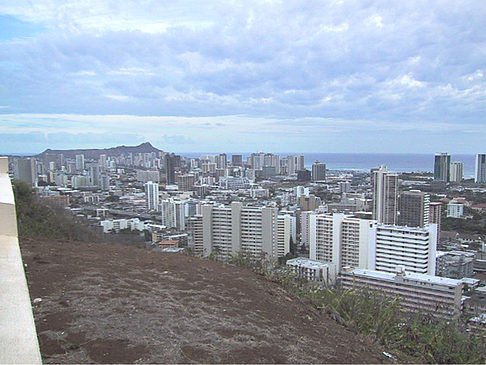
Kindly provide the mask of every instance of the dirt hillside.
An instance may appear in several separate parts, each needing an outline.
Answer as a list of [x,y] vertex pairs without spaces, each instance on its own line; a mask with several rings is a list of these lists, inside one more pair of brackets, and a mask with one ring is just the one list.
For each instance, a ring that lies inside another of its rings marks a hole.
[[127,246],[23,239],[21,247],[32,300],[40,298],[41,302],[34,305],[34,313],[43,359],[47,363],[150,363],[190,363],[194,362],[213,363],[379,363],[388,361],[379,348],[336,323],[325,314],[288,295],[277,285],[262,278],[247,270],[234,266],[176,254],[164,254]]

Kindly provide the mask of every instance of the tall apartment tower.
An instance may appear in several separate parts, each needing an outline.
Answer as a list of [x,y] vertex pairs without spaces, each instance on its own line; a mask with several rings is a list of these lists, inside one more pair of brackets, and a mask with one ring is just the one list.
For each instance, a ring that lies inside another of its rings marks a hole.
[[434,168],[434,180],[449,182],[450,174],[450,170],[451,156],[447,153],[436,153],[435,155]]
[[186,214],[187,200],[178,200],[172,198],[168,199],[163,199],[158,206],[158,209],[161,213],[161,224],[169,228],[175,228],[181,231],[185,230],[186,226]]
[[292,155],[288,155],[286,159],[287,163],[287,175],[289,176],[296,173],[297,169],[296,164],[296,157]]
[[478,183],[486,183],[486,153],[482,153],[484,154],[476,154],[475,173],[475,182]]
[[276,258],[278,254],[277,234],[278,230],[277,220],[278,214],[278,208],[244,206],[238,202],[234,202],[230,205],[223,205],[219,206],[209,205],[202,205],[203,252],[204,257],[214,252],[221,259],[228,259],[234,254],[241,251],[246,252],[253,256],[259,257],[263,254],[272,257]]
[[458,183],[462,181],[463,179],[464,164],[461,162],[451,162],[450,167],[449,181]]
[[20,158],[15,160],[14,165],[14,178],[25,182],[35,186],[37,178],[36,163],[35,159],[31,158]]
[[221,169],[225,169],[227,166],[227,155],[223,153],[216,156],[215,160],[217,167],[217,168]]
[[186,226],[189,235],[188,240],[189,246],[193,248],[194,254],[197,256],[203,256],[203,222],[202,215],[194,215],[188,219]]
[[437,226],[437,241],[438,243],[440,239],[441,225],[441,217],[442,203],[438,202],[430,202],[429,207],[429,223],[438,225]]
[[297,245],[296,236],[296,217],[287,214],[283,215],[278,215],[277,220],[277,256],[282,257],[289,253],[291,248],[290,246],[291,240],[295,246]]
[[398,174],[388,172],[386,166],[382,166],[377,170],[373,171],[372,182],[373,180],[373,219],[379,223],[390,224],[397,224],[397,211],[398,189]]
[[310,220],[309,224],[310,228],[310,250],[309,258],[315,260],[335,263],[339,271],[344,267],[367,268],[374,267],[374,249],[376,230],[376,222],[355,217],[341,213],[329,214],[310,214]]
[[106,169],[108,165],[107,164],[107,158],[106,154],[100,154],[99,159],[99,165],[101,169],[101,170],[103,173]]
[[429,211],[430,197],[428,193],[425,193],[418,190],[403,191],[399,197],[399,203],[398,208],[399,212],[398,221],[398,225],[413,227],[423,227],[429,223]]
[[242,155],[232,155],[232,165],[235,166],[242,166],[243,164]]
[[81,171],[85,169],[85,161],[83,153],[75,156],[76,166],[76,170]]
[[305,157],[303,155],[299,155],[297,156],[296,157],[296,171],[300,171],[305,169]]
[[147,205],[147,209],[150,211],[158,211],[159,207],[159,187],[157,182],[148,181],[144,186],[145,186],[145,190]]
[[169,184],[175,184],[176,180],[175,179],[175,167],[176,163],[174,154],[166,154],[164,157],[166,176],[166,183]]
[[317,160],[312,166],[312,171],[311,180],[314,181],[321,181],[326,179],[326,165],[325,163],[321,163]]

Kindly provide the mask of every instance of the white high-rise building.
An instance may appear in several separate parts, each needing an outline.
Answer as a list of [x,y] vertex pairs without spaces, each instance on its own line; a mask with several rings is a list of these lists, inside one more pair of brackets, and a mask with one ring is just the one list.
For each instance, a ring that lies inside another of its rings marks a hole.
[[175,228],[181,231],[185,230],[186,224],[187,210],[188,202],[185,200],[177,200],[171,198],[171,199],[162,199],[159,205],[159,210],[161,213],[161,220],[163,225],[169,228]]
[[108,165],[107,164],[107,158],[106,154],[101,154],[99,157],[99,165],[102,171],[105,171]]
[[374,265],[374,250],[376,231],[376,222],[355,217],[341,213],[329,214],[310,214],[310,259],[327,262],[332,262],[336,264],[339,270],[344,267],[367,268]]
[[382,271],[391,273],[396,272],[398,266],[403,266],[407,272],[417,273],[422,274],[435,275],[436,252],[437,240],[437,224],[430,224],[423,228],[378,224],[376,231],[376,252],[375,267],[371,266],[367,269]]
[[36,164],[36,160],[33,158],[20,158],[15,160],[14,165],[14,178],[25,182],[29,184],[36,185],[37,181]]
[[296,171],[299,171],[304,170],[305,166],[305,157],[302,155],[298,155],[296,158]]
[[377,220],[378,223],[393,224],[397,224],[397,213],[398,187],[398,174],[388,172],[386,166],[381,166],[378,170],[374,170],[372,178],[373,184],[373,219]]
[[296,157],[294,156],[287,156],[287,175],[289,175],[289,176],[296,173],[297,170],[296,165]]
[[478,154],[476,155],[475,174],[475,182],[478,183],[486,183],[486,153],[481,153],[483,154]]
[[308,247],[310,246],[310,216],[315,213],[311,211],[302,211],[300,214],[300,224],[301,228],[300,241],[303,246]]
[[451,162],[450,167],[450,181],[458,183],[462,181],[463,179],[464,164],[461,162]]
[[202,205],[203,253],[204,257],[214,252],[219,259],[228,259],[234,254],[241,251],[246,252],[254,256],[259,257],[263,254],[276,259],[278,253],[277,246],[277,221],[278,211],[276,208],[243,206],[242,203],[234,202],[230,205],[222,205],[218,206],[210,205]]
[[157,182],[154,182],[150,181],[145,184],[144,183],[147,205],[147,209],[150,211],[158,211],[159,207],[159,187]]
[[277,218],[277,256],[282,257],[286,255],[290,250],[290,240],[297,246],[296,235],[296,218],[288,214],[285,215],[279,215]]
[[411,272],[431,275],[435,275],[435,261],[437,238],[437,224],[430,224],[424,228],[379,224],[373,220],[362,219],[341,213],[327,214],[315,214],[310,214],[310,259],[326,262],[332,262],[336,264],[339,270],[350,267],[388,272],[394,272],[398,266],[404,266],[407,271]]

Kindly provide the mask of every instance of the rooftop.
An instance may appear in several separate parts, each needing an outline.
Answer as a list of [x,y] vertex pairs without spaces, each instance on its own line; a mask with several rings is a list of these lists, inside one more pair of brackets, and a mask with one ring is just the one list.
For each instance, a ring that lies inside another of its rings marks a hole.
[[[424,282],[432,284],[452,286],[461,285],[462,281],[448,278],[422,274],[406,272],[403,277],[406,279],[419,282]],[[385,280],[394,281],[397,275],[393,273],[390,273],[378,271],[361,269],[354,269],[348,273],[373,278]]]

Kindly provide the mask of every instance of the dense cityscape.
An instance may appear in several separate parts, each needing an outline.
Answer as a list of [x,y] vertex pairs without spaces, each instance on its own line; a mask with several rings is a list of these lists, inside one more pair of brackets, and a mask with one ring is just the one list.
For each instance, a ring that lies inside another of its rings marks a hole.
[[194,1],[54,0],[46,1],[4,0],[0,2],[0,311],[0,363],[91,363],[316,364],[328,363],[485,363],[486,359],[486,65],[486,7],[482,1],[410,1],[329,0],[306,2],[296,0]]
[[466,230],[466,222],[484,218],[486,186],[486,154],[477,154],[475,179],[464,180],[462,162],[452,162],[449,153],[435,154],[433,175],[429,173],[395,173],[382,166],[367,171],[345,171],[327,170],[325,161],[311,161],[311,169],[306,169],[305,155],[282,156],[270,153],[251,153],[245,159],[240,155],[215,154],[189,158],[158,150],[148,142],[136,147],[121,147],[106,150],[68,151],[48,150],[35,157],[10,157],[11,176],[34,186],[41,201],[51,206],[70,210],[72,215],[84,218],[83,223],[105,234],[122,234],[128,232],[141,232],[134,241],[143,240],[149,250],[183,253],[225,261],[241,252],[255,258],[272,260],[288,267],[298,276],[327,287],[338,285],[347,288],[362,286],[400,296],[407,310],[425,312],[450,320],[466,314],[470,331],[482,330],[486,322],[486,249],[483,232]]

